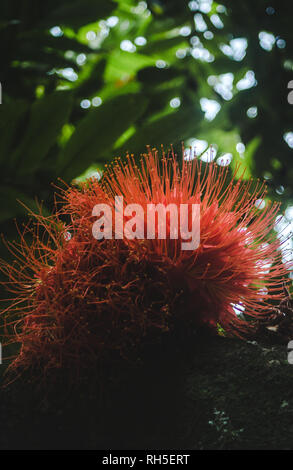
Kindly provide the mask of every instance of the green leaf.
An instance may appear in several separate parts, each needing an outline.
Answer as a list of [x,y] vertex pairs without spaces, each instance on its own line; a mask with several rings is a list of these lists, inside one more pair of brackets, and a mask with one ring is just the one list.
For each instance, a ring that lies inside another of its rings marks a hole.
[[100,157],[106,153],[111,151],[116,141],[137,119],[144,111],[146,106],[146,99],[140,95],[134,94],[129,95],[122,95],[108,101],[101,106],[88,112],[85,118],[81,120],[74,133],[68,142],[61,156],[59,168],[62,172],[65,179],[70,180],[79,175],[89,167],[93,162],[98,161]]
[[29,108],[28,103],[22,100],[17,100],[7,104],[2,104],[0,107],[0,163],[5,162],[9,157],[9,151],[11,150],[13,143],[19,136],[17,135],[21,121],[23,120]]
[[62,127],[67,122],[72,105],[72,96],[70,92],[66,91],[56,92],[34,103],[31,108],[28,124],[24,136],[17,149],[12,156],[11,161],[13,166],[18,165],[17,174],[31,174],[42,165],[42,161],[46,156],[49,150],[56,141],[56,139]]
[[159,69],[155,67],[146,67],[137,72],[137,76],[138,80],[142,82],[145,86],[152,87],[163,83],[167,81],[170,81],[180,76],[180,71],[174,68],[163,69]]
[[184,25],[188,19],[188,15],[181,15],[177,15],[173,17],[169,17],[164,15],[160,18],[155,18],[155,20],[150,22],[149,24],[146,32],[148,36],[150,36],[154,34],[161,34],[166,33],[176,28]]
[[[38,207],[36,201],[30,197],[19,190],[10,186],[1,186],[0,191],[0,204],[1,208],[0,219],[0,223],[4,222],[15,217],[21,216],[25,216],[29,213],[28,209],[34,212],[38,212]],[[28,210],[23,206],[27,206]],[[44,210],[44,215],[46,212]]]
[[26,46],[25,48],[28,49],[28,48],[33,49],[34,41],[38,46],[38,50],[48,49],[49,48],[55,50],[60,54],[60,51],[66,51],[70,50],[76,53],[80,52],[87,53],[91,53],[92,49],[87,46],[87,45],[80,42],[74,38],[71,38],[64,35],[60,37],[55,37],[48,33],[50,32],[44,31],[34,30],[22,35],[23,40]]
[[114,49],[112,53],[108,55],[107,64],[105,74],[105,80],[110,82],[111,81],[120,80],[124,76],[129,77],[136,74],[137,71],[145,67],[155,65],[155,59],[140,53],[131,53],[122,51],[118,51]]
[[48,20],[50,23],[66,25],[77,29],[82,26],[92,22],[93,18],[98,19],[106,17],[111,14],[112,10],[117,6],[112,0],[76,0],[67,3],[63,3],[60,7],[55,10],[48,16]]
[[232,168],[235,169],[236,165],[239,165],[239,169],[237,173],[236,177],[242,174],[245,169],[245,173],[243,179],[248,179],[253,176],[254,172],[254,155],[260,145],[262,140],[260,136],[255,136],[246,146],[245,151],[243,157],[242,157],[237,153],[233,159],[231,163]]
[[178,143],[191,136],[195,133],[199,126],[202,119],[203,115],[200,109],[192,106],[179,110],[148,123],[137,131],[124,145],[120,150],[122,152],[126,150],[132,153],[142,153],[147,145],[154,147],[160,148],[161,145],[167,146]]
[[198,139],[202,139],[207,141],[209,145],[217,147],[217,158],[221,156],[221,154],[227,153],[231,153],[234,159],[236,152],[236,145],[241,139],[237,130],[223,130],[217,127],[213,127],[210,122],[204,121],[202,124],[201,129],[194,137]]
[[173,48],[175,47],[184,46],[188,46],[186,39],[181,36],[177,37],[175,37],[151,42],[141,48],[141,53],[147,55],[147,56],[153,54],[159,54],[166,50],[168,51]]
[[102,87],[104,79],[104,73],[106,64],[106,60],[102,59],[94,65],[90,71],[90,75],[86,77],[83,81],[75,90],[75,94],[81,97],[88,97]]

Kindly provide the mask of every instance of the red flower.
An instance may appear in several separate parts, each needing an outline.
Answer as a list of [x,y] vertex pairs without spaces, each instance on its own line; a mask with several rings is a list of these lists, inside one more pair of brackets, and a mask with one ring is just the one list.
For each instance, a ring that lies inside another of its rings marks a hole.
[[[18,258],[18,263],[2,267],[10,276],[10,290],[18,294],[8,311],[8,319],[13,312],[17,315],[12,340],[20,343],[21,349],[12,366],[51,368],[66,366],[76,368],[96,364],[97,359],[114,354],[125,354],[146,337],[153,337],[179,323],[189,328],[204,324],[216,330],[221,327],[229,334],[239,334],[254,324],[248,318],[264,318],[270,310],[271,302],[282,299],[282,286],[288,269],[283,263],[279,243],[272,231],[279,208],[278,204],[268,204],[260,211],[255,203],[266,196],[265,184],[253,181],[228,179],[228,170],[213,163],[205,165],[197,160],[179,162],[172,154],[159,159],[156,151],[149,151],[138,166],[130,156],[125,164],[118,160],[107,169],[101,181],[90,179],[79,188],[71,187],[62,192],[62,206],[56,215],[47,219],[38,214],[38,229],[30,232],[34,240],[30,245],[26,241],[26,231],[21,236],[21,245],[12,247]],[[166,239],[96,240],[91,233],[96,218],[91,215],[95,204],[106,203],[113,207],[116,195],[124,197],[124,204],[136,203],[146,208],[148,204],[189,204],[200,204],[200,245],[196,250],[183,251],[181,247],[182,239],[170,239],[170,217]],[[65,229],[63,218],[70,216],[70,222]]]

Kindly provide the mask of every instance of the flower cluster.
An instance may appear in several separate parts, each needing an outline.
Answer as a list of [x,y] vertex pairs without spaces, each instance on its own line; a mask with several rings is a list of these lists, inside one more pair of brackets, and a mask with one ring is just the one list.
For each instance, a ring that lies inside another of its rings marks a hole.
[[[8,287],[14,294],[14,300],[6,312],[7,323],[13,323],[14,328],[9,340],[20,343],[20,351],[10,367],[15,368],[37,367],[45,370],[66,367],[76,370],[96,364],[100,359],[124,355],[148,338],[154,337],[173,328],[178,322],[190,329],[204,324],[216,331],[220,328],[227,334],[241,334],[254,325],[253,319],[266,318],[272,303],[281,300],[288,267],[283,264],[280,244],[272,232],[279,206],[269,203],[260,211],[256,202],[265,198],[266,188],[262,182],[231,177],[229,170],[214,163],[205,164],[197,159],[179,161],[173,153],[159,157],[157,151],[148,151],[138,164],[131,155],[124,163],[119,159],[106,169],[101,181],[91,178],[79,187],[71,186],[61,191],[61,206],[52,217],[35,216],[36,226],[20,231],[20,244],[8,244],[17,259],[13,264],[3,263],[2,268],[9,277]],[[181,239],[172,239],[167,235],[165,239],[144,239],[96,240],[91,233],[95,218],[91,213],[96,204],[106,203],[113,206],[116,195],[122,195],[126,204],[136,203],[145,206],[149,204],[200,204],[200,246],[194,251],[181,251]]]

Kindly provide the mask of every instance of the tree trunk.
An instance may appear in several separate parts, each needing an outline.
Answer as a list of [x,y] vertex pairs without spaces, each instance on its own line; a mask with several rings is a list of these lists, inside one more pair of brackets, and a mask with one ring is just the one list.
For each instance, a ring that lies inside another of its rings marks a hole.
[[286,345],[261,345],[257,343],[203,335],[187,345],[170,345],[154,349],[141,366],[122,366],[116,374],[110,373],[97,386],[86,380],[62,394],[57,387],[46,394],[27,384],[24,377],[2,391],[0,405],[1,427],[0,448],[5,449],[30,448],[37,449],[71,448],[84,449],[250,449],[293,449],[293,365],[288,364]]

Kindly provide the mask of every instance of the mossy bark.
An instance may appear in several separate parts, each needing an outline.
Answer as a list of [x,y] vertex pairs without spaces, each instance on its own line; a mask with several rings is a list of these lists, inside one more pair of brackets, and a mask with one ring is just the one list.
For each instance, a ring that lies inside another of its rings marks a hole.
[[24,377],[2,391],[0,397],[1,436],[0,445],[1,449],[17,449],[21,448],[40,449],[70,448],[87,449],[263,449],[293,449],[293,365],[288,364],[286,345],[272,345],[200,335],[190,344],[169,344],[153,350],[139,367],[121,366],[115,374],[108,372],[102,381],[92,384],[93,380],[88,379],[61,393],[59,384],[47,394],[42,388],[36,390],[34,385],[28,385]]

